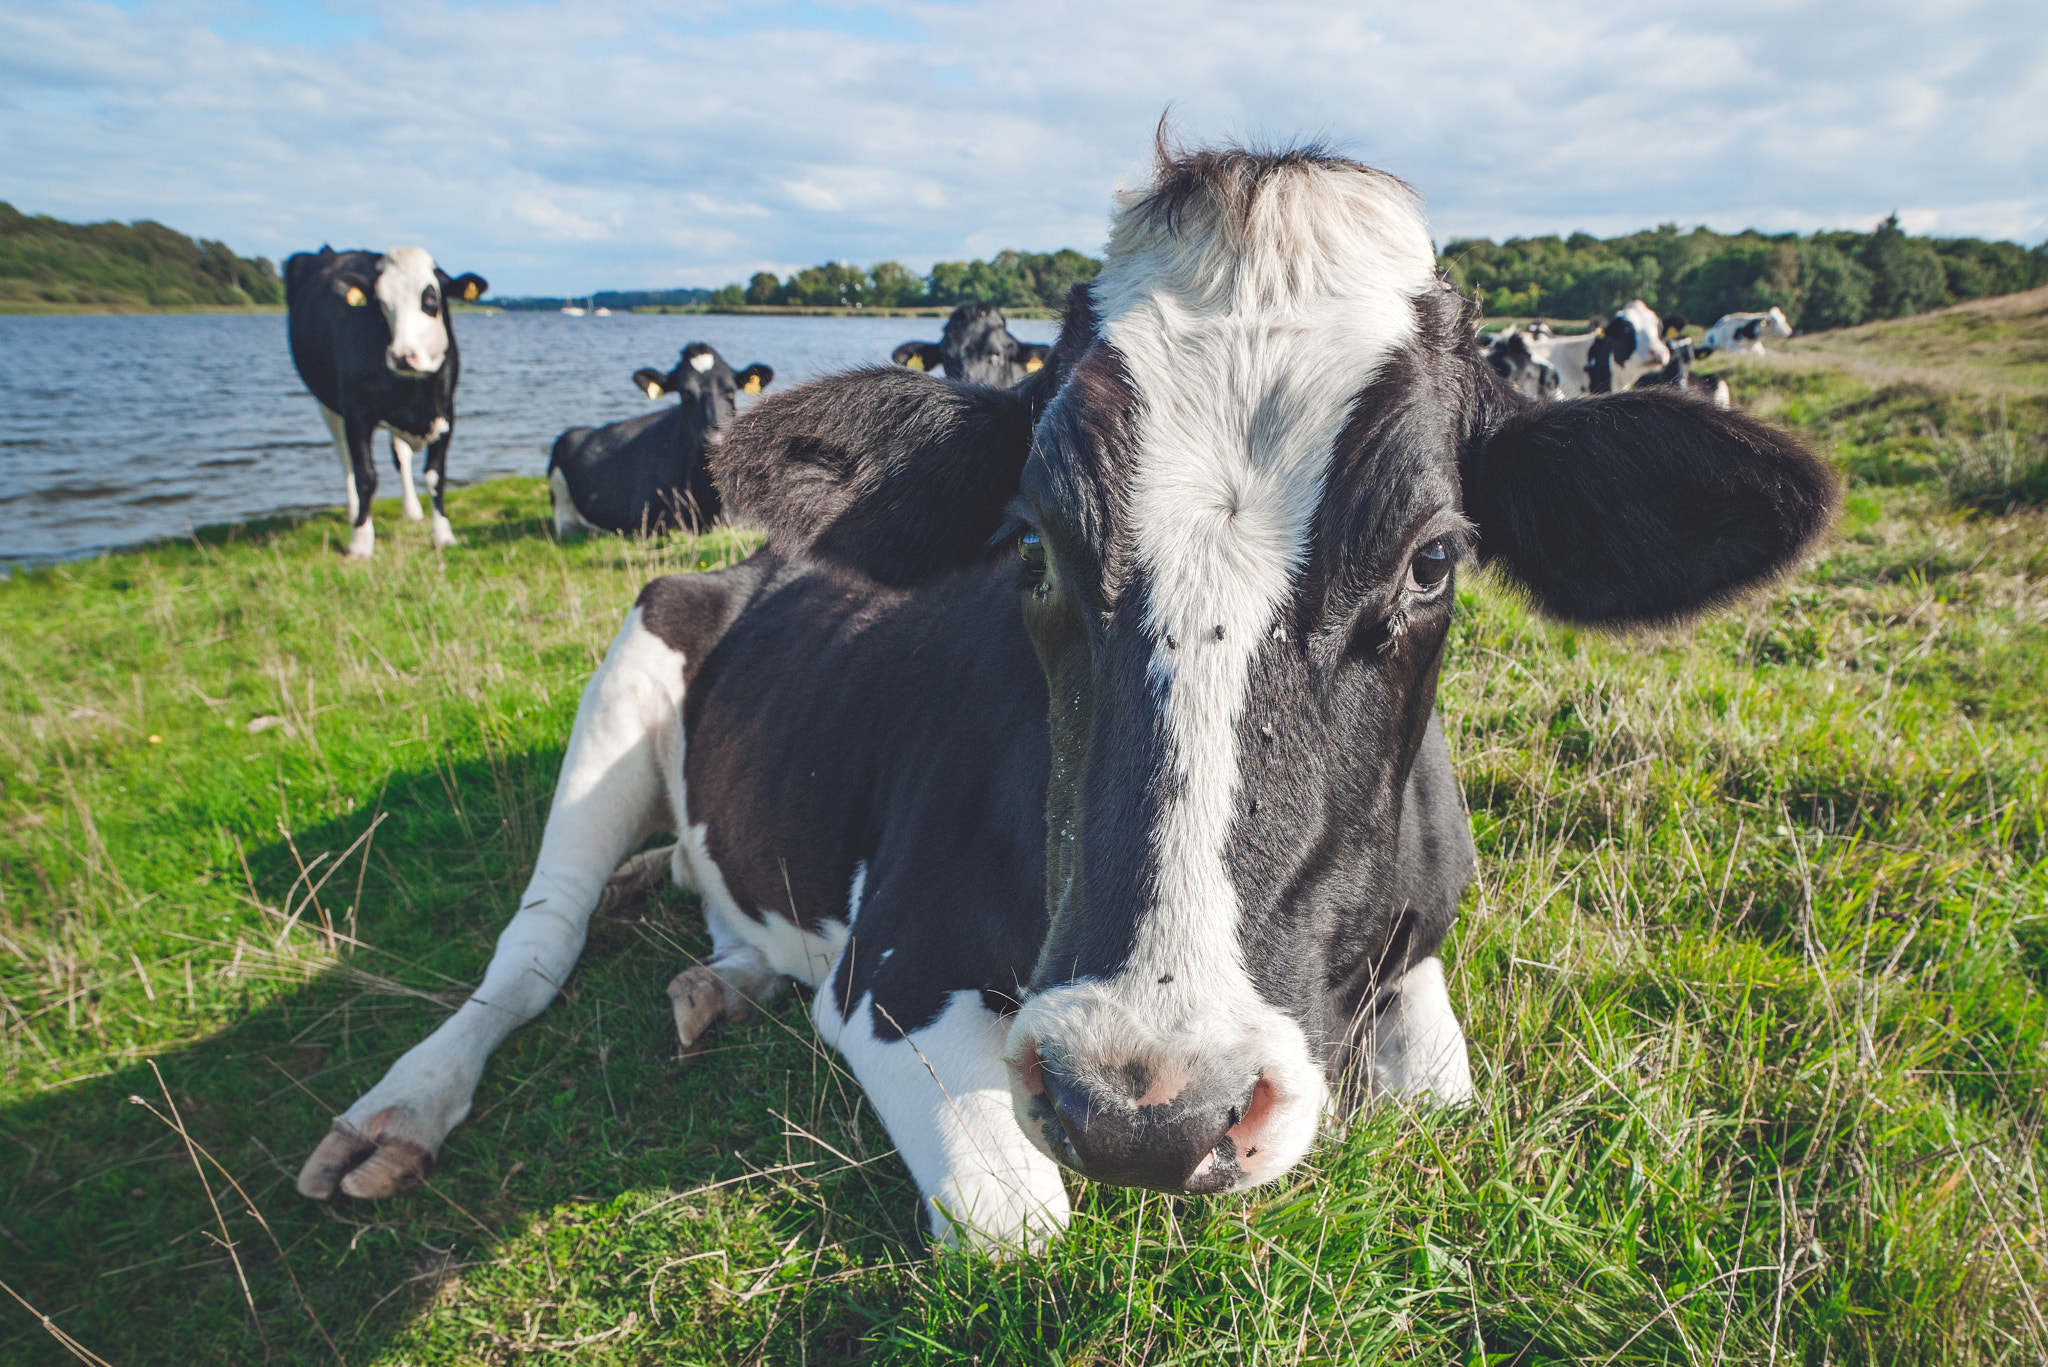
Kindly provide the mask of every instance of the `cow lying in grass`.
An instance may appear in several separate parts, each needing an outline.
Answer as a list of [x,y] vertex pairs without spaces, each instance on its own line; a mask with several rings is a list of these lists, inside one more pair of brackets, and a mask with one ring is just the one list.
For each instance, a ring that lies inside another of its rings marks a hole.
[[655,831],[677,833],[668,867],[701,896],[715,951],[669,988],[682,1043],[801,982],[819,1033],[844,1055],[896,1144],[942,1245],[1030,1246],[1062,1229],[1070,1209],[1060,1170],[1179,1193],[1236,1191],[1283,1176],[1310,1150],[1322,1118],[1373,1095],[1457,1102],[1473,1094],[1467,1050],[1438,955],[1475,861],[1434,700],[1461,561],[1490,562],[1554,617],[1608,628],[1671,620],[1717,604],[1794,566],[1825,528],[1837,496],[1831,471],[1786,434],[1663,388],[1548,405],[1517,396],[1482,359],[1471,308],[1442,280],[1413,194],[1393,177],[1317,153],[1161,152],[1153,185],[1120,198],[1101,276],[1073,296],[1050,364],[1009,391],[872,369],[806,384],[736,421],[717,462],[729,509],[769,530],[766,544],[738,567],[649,583],[582,698],[531,883],[474,996],[339,1118],[298,1177],[305,1195],[391,1196],[423,1178],[499,1042],[550,1002],[573,967],[609,877]]
[[895,349],[891,358],[894,364],[958,380],[1005,387],[1018,383],[1042,367],[1051,349],[1045,345],[1020,342],[1010,333],[1000,307],[990,303],[972,302],[958,305],[948,319],[939,343],[908,341]]
[[678,395],[678,405],[594,429],[575,427],[561,432],[551,450],[548,475],[553,516],[558,536],[589,529],[639,533],[674,527],[700,531],[718,518],[722,505],[705,460],[736,414],[738,394],[758,395],[773,379],[773,369],[757,362],[736,373],[710,344],[695,341],[684,348],[673,371],[665,373],[650,367],[635,372],[632,383],[656,401],[666,394]]

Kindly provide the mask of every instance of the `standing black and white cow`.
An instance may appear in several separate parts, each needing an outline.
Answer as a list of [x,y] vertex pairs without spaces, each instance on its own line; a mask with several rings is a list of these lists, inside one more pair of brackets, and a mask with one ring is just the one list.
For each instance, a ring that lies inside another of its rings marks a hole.
[[1763,338],[1791,338],[1793,330],[1781,308],[1774,306],[1766,312],[1733,313],[1724,315],[1706,330],[1700,345],[1700,355],[1710,356],[1721,350],[1743,355],[1766,355]]
[[1567,398],[1629,390],[1641,376],[1662,369],[1671,359],[1657,315],[1641,300],[1633,300],[1587,333],[1570,336],[1528,334],[1527,346],[1535,359],[1553,367],[1559,380],[1556,397]]
[[959,304],[947,321],[940,343],[906,342],[892,353],[892,362],[911,369],[943,374],[948,378],[1001,387],[1012,386],[1043,367],[1051,349],[1045,345],[1022,343],[1009,333],[1002,311],[995,304],[974,302]]
[[454,424],[454,395],[459,375],[459,354],[447,305],[450,299],[473,301],[489,288],[479,275],[448,276],[425,250],[406,246],[381,255],[366,251],[337,252],[325,246],[317,253],[295,253],[285,265],[289,343],[297,371],[319,405],[342,459],[348,515],[353,529],[346,554],[358,558],[371,556],[376,541],[370,511],[377,481],[371,442],[380,427],[388,431],[401,482],[403,516],[417,522],[423,515],[413,482],[411,462],[414,451],[427,450],[424,475],[433,506],[431,540],[439,548],[457,543],[445,513],[446,456]]
[[1322,1116],[1364,1095],[1470,1097],[1468,1054],[1438,952],[1476,858],[1434,703],[1461,560],[1489,560],[1553,616],[1603,627],[1672,620],[1728,599],[1795,566],[1827,525],[1837,497],[1832,472],[1783,432],[1661,389],[1546,405],[1514,394],[1480,356],[1471,309],[1440,276],[1418,201],[1395,178],[1318,153],[1162,152],[1152,186],[1120,196],[1100,277],[1075,293],[1049,366],[1009,391],[871,369],[804,385],[737,420],[717,462],[729,510],[768,529],[767,543],[738,567],[649,583],[582,698],[532,880],[476,994],[338,1119],[297,1180],[305,1195],[389,1196],[418,1181],[470,1102],[491,1050],[561,989],[612,871],[653,831],[677,832],[669,867],[701,894],[715,952],[669,988],[683,1042],[800,980],[821,1036],[843,1053],[899,1149],[941,1243],[1032,1244],[1060,1230],[1070,1210],[1061,1170],[1164,1191],[1229,1192],[1281,1177],[1311,1148]]
[[655,400],[671,392],[679,397],[679,405],[595,429],[566,429],[553,444],[548,470],[554,520],[558,535],[588,529],[640,533],[674,526],[701,531],[720,516],[721,502],[706,462],[735,415],[738,394],[758,395],[773,379],[773,369],[758,362],[737,373],[705,342],[686,345],[671,373],[644,367],[633,375],[633,384]]

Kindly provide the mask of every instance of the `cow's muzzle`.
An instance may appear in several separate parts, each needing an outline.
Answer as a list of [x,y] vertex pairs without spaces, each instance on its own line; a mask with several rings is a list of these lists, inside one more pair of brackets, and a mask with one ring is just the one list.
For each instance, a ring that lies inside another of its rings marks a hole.
[[1025,1118],[1044,1147],[1066,1165],[1093,1180],[1175,1193],[1210,1193],[1234,1189],[1257,1179],[1259,1149],[1275,1107],[1276,1088],[1263,1073],[1230,1080],[1194,1080],[1175,1068],[1130,1060],[1108,1070],[1081,1066],[1046,1052],[1032,1040],[1018,1059],[1016,1081],[1026,1095]]
[[409,351],[402,352],[393,348],[386,351],[386,365],[393,373],[404,378],[415,379],[427,378],[439,370],[441,362],[423,352]]

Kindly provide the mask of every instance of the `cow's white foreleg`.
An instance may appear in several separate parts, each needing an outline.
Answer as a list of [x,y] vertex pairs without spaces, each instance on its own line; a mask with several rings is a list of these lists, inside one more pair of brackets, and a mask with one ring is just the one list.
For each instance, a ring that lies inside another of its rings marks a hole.
[[410,522],[424,520],[424,512],[416,491],[412,467],[415,449],[394,431],[391,435],[391,443],[394,460],[400,477],[402,509],[403,517]]
[[321,1200],[339,1190],[353,1197],[377,1198],[399,1194],[424,1179],[445,1136],[468,1115],[475,1087],[488,1057],[512,1030],[539,1014],[559,991],[583,948],[588,922],[615,868],[655,829],[675,829],[671,796],[679,790],[684,659],[645,627],[636,606],[582,696],[532,878],[515,915],[501,935],[481,987],[429,1037],[400,1058],[380,1082],[340,1116],[298,1176],[298,1190]]
[[936,1021],[901,1038],[881,1039],[874,1035],[870,999],[854,1001],[849,1019],[842,1020],[829,978],[813,998],[813,1018],[826,1042],[835,1046],[848,1061],[914,1178],[936,1242],[946,1248],[969,1247],[1012,1251],[1041,1248],[1066,1226],[1071,1209],[1058,1167],[1031,1145],[1015,1119],[1007,1070],[1001,1056],[1007,1033],[1004,1021],[986,1007],[977,991],[955,991]]
[[1372,1024],[1372,1093],[1400,1098],[1418,1098],[1428,1093],[1438,1104],[1456,1104],[1470,1099],[1474,1093],[1465,1038],[1450,1001],[1441,959],[1433,955],[1408,969],[1391,999]]
[[352,457],[347,439],[345,422],[342,416],[315,400],[334,441],[344,474],[346,510],[349,524],[353,528],[358,518],[360,505]]

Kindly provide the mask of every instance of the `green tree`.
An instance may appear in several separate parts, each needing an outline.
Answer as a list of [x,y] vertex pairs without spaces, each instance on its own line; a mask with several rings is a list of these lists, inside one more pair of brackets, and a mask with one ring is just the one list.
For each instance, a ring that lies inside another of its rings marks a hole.
[[897,261],[885,261],[872,266],[868,273],[867,298],[872,305],[884,307],[900,307],[923,303],[926,294],[924,280]]
[[195,240],[155,222],[74,224],[44,216],[28,216],[0,202],[0,298],[57,304],[148,305],[222,305],[273,304],[283,302],[283,287],[272,262],[264,258],[241,258],[220,241]]
[[1867,269],[1830,242],[1817,237],[1801,245],[1803,302],[1796,324],[1807,331],[1852,326],[1869,318],[1873,278]]
[[1878,317],[1897,317],[1932,309],[1948,301],[1946,277],[1939,255],[1927,240],[1910,238],[1900,227],[1896,214],[1889,216],[1868,239],[1860,257],[1873,276],[1872,311]]
[[712,306],[721,308],[738,307],[748,302],[745,290],[737,284],[731,284],[713,291],[710,301]]
[[1784,310],[1789,320],[1797,322],[1802,304],[1800,253],[1796,241],[1758,240],[1737,242],[1704,259],[1689,272],[1683,283],[1680,312],[1705,324],[1731,312],[1765,311],[1775,306]]
[[767,305],[781,302],[781,283],[775,274],[764,271],[754,274],[745,290],[745,302],[752,305]]

